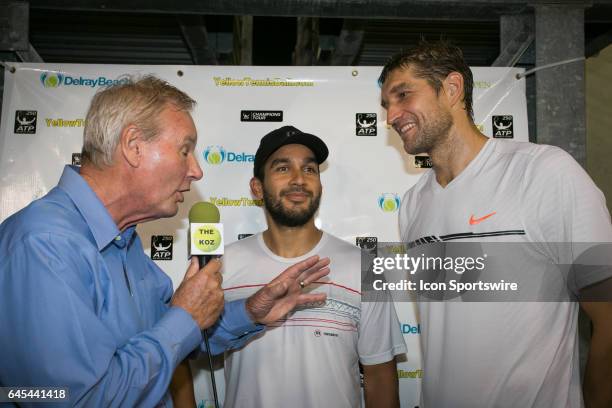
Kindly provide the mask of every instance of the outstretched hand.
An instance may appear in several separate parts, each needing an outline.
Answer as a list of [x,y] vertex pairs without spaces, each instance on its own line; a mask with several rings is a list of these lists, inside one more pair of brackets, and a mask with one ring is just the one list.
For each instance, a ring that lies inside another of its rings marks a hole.
[[327,296],[323,293],[303,293],[303,288],[309,284],[329,274],[329,258],[320,259],[315,255],[288,268],[246,300],[246,309],[253,321],[262,324],[270,324],[282,318],[297,306],[309,303],[324,302]]

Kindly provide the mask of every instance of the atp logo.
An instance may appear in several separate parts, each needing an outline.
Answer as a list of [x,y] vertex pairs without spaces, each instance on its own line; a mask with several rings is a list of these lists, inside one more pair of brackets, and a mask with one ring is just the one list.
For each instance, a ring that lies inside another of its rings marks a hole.
[[31,110],[17,110],[15,115],[14,134],[36,134],[37,115],[37,111]]
[[43,72],[40,76],[41,82],[45,88],[57,88],[63,83],[64,79],[64,75],[54,72]]
[[173,250],[173,235],[152,235],[151,240],[151,259],[156,260],[172,260]]
[[502,115],[498,116],[492,116],[493,138],[502,138],[509,139],[514,138],[513,125],[513,115]]
[[394,212],[398,211],[401,202],[400,198],[397,194],[393,193],[384,193],[379,197],[378,202],[379,207],[385,212]]
[[224,162],[226,157],[226,151],[220,146],[209,146],[203,151],[203,156],[206,162],[212,165],[218,165]]
[[356,113],[356,136],[377,136],[377,113]]
[[72,153],[72,165],[77,166],[81,166],[82,159],[81,154],[82,153]]

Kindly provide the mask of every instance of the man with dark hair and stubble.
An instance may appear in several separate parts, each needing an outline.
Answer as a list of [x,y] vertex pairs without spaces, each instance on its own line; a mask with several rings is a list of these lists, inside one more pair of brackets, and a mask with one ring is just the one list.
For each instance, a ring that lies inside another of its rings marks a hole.
[[[93,407],[150,407],[195,406],[190,372],[183,360],[202,344],[202,330],[209,329],[210,351],[215,354],[244,345],[248,339],[282,317],[296,306],[324,300],[326,295],[302,293],[302,287],[326,275],[328,260],[314,256],[288,268],[248,298],[224,303],[219,259],[200,267],[197,257],[193,257],[182,282],[173,294],[171,279],[145,254],[135,228],[139,223],[175,215],[191,184],[204,176],[195,155],[197,133],[190,113],[195,103],[189,96],[162,80],[149,76],[125,81],[96,93],[87,112],[81,167],[66,166],[57,186],[46,195],[5,220],[0,226],[0,380],[2,386],[37,387],[64,387],[66,401],[46,400],[59,405]],[[168,390],[174,373],[174,380],[171,394]]]
[[328,300],[314,308],[296,310],[284,319],[269,326],[267,331],[250,339],[246,347],[227,352],[225,362],[226,392],[225,407],[284,407],[301,408],[324,407],[355,407],[361,405],[359,364],[362,363],[366,407],[389,408],[398,406],[398,381],[395,356],[405,352],[405,346],[393,304],[389,302],[361,302],[361,254],[359,248],[318,229],[314,224],[322,193],[319,166],[328,156],[327,146],[319,137],[301,131],[291,126],[284,126],[263,136],[255,156],[254,173],[250,186],[254,197],[263,200],[268,230],[230,245],[226,249],[226,262],[223,269],[225,294],[228,299],[240,299],[248,296],[270,277],[288,265],[305,259],[315,253],[330,258],[332,269],[328,279],[315,282],[304,291],[326,294]]
[[[404,196],[399,215],[401,241],[416,245],[434,240],[444,242],[461,236],[466,241],[489,243],[529,243],[532,250],[503,261],[503,268],[513,273],[513,268],[531,272],[541,271],[549,264],[572,264],[571,253],[560,253],[554,243],[612,243],[612,228],[604,197],[586,173],[570,155],[557,147],[486,138],[474,125],[472,105],[473,76],[460,49],[445,42],[421,42],[415,47],[392,57],[380,74],[381,102],[387,113],[387,122],[397,132],[408,154],[428,153],[433,165]],[[577,337],[578,307],[577,302],[436,302],[419,299],[418,308],[423,358],[422,407],[582,407],[612,407],[612,303],[580,301],[581,306],[593,321],[593,334],[582,392],[579,368]],[[609,279],[610,273],[583,280],[580,293]]]

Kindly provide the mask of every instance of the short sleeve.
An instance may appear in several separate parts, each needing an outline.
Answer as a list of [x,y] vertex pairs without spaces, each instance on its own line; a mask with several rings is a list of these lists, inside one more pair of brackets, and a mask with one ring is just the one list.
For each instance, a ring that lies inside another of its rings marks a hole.
[[384,363],[393,360],[394,356],[404,353],[407,351],[403,336],[400,331],[400,326],[393,303],[390,297],[386,299],[373,302],[362,302],[362,307],[359,331],[358,350],[360,362],[365,365],[371,365]]
[[[559,148],[550,146],[541,146],[539,151],[528,165],[521,195],[522,203],[522,215],[529,239],[553,262],[559,265],[572,265],[571,274],[568,278],[570,288],[579,289],[607,278],[611,276],[606,254],[610,252],[612,240],[612,227],[604,196],[583,168],[566,152]],[[601,264],[596,266],[593,262]]]

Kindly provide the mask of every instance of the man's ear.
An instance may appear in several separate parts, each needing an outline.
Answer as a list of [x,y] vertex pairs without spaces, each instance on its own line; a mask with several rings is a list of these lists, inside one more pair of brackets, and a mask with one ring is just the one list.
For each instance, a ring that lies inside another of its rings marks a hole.
[[463,108],[464,83],[463,77],[460,73],[456,72],[450,72],[447,76],[443,82],[443,86],[448,102],[451,107],[455,107],[457,104]]
[[143,147],[144,141],[142,137],[142,131],[136,126],[131,124],[124,127],[120,136],[119,147],[121,155],[128,164],[132,167],[139,167],[141,163],[143,155]]
[[259,200],[263,199],[263,186],[261,181],[256,177],[252,177],[250,181],[250,186],[251,192],[252,194],[255,199]]

